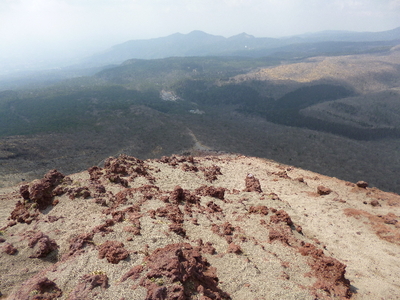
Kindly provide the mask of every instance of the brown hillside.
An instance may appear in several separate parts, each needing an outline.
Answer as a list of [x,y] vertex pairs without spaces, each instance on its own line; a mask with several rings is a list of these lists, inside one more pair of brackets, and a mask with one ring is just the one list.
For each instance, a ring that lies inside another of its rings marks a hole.
[[141,160],[124,155],[107,159],[103,168],[94,167],[84,172],[66,176],[54,170],[49,172],[40,180],[0,190],[0,291],[5,299],[280,299],[399,299],[400,288],[396,274],[400,274],[399,256],[400,236],[400,196],[368,187],[366,182],[350,183],[263,159],[234,155],[195,157],[164,157],[158,160]]
[[[273,81],[276,85],[280,83],[287,85],[291,83],[296,87],[300,84],[304,85],[315,82],[333,82],[352,87],[359,93],[367,93],[380,91],[399,86],[400,72],[400,48],[397,46],[387,53],[383,54],[371,54],[340,56],[325,57],[325,56],[309,58],[302,62],[298,63],[285,64],[274,67],[262,68],[243,75],[238,75],[232,78],[231,81],[241,82],[251,80]],[[270,95],[274,97],[281,97],[281,93],[286,91],[278,90],[279,95]]]

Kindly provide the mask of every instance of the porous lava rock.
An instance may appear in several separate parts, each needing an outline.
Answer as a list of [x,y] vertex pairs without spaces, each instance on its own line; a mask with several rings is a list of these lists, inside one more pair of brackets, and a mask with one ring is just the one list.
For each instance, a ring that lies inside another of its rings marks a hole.
[[169,300],[176,299],[191,299],[192,294],[197,293],[200,298],[205,300],[212,299],[232,299],[229,295],[218,288],[218,278],[216,274],[216,269],[210,265],[206,259],[202,257],[199,251],[193,247],[188,243],[169,244],[163,248],[158,248],[149,256],[144,259],[144,267],[129,271],[123,278],[137,278],[142,275],[140,279],[139,284],[147,289],[147,293],[146,300],[161,299]]
[[29,189],[29,185],[22,185],[20,188],[20,194],[23,198],[25,200],[29,200],[30,196]]
[[93,240],[94,233],[92,232],[88,232],[90,233],[83,233],[77,236],[73,237],[70,241],[69,250],[67,254],[63,258],[64,260],[71,256],[78,255],[84,252],[84,248],[88,245],[92,245],[93,244]]
[[262,193],[260,182],[253,174],[248,174],[245,179],[245,187],[244,191],[247,192],[255,192]]
[[273,223],[284,223],[290,226],[294,225],[289,215],[286,211],[282,210],[278,210],[280,211],[276,211],[275,214],[270,217],[270,222]]
[[204,176],[207,181],[212,182],[218,179],[217,175],[222,175],[220,167],[216,165],[213,165],[209,167],[200,168],[203,172]]
[[69,189],[68,188],[67,194],[68,194],[70,199],[72,200],[76,198],[80,198],[86,199],[90,197],[91,195],[91,194],[88,187],[86,186],[82,186],[84,187],[77,187]]
[[92,297],[89,297],[90,292],[97,287],[102,287],[100,288],[106,289],[108,286],[108,279],[107,275],[101,272],[98,274],[95,272],[91,274],[86,274],[81,277],[80,282],[71,293],[67,300],[73,300],[92,299]]
[[19,251],[10,243],[5,243],[1,248],[2,252],[3,252],[9,255],[13,255],[17,253]]
[[108,262],[113,264],[117,264],[122,260],[126,259],[129,255],[129,252],[124,248],[124,244],[122,242],[116,241],[111,241],[107,240],[107,241],[98,247],[99,254],[98,255],[100,259],[106,258]]
[[229,253],[240,254],[242,253],[242,250],[240,246],[234,243],[230,243],[228,246],[227,252]]
[[203,186],[200,187],[196,189],[196,194],[203,196],[208,196],[216,198],[223,200],[224,199],[225,191],[226,189],[221,187],[215,188],[217,187],[203,185]]
[[316,277],[317,279],[313,286],[318,297],[317,289],[325,290],[329,294],[334,297],[350,298],[352,294],[350,287],[350,281],[345,278],[346,265],[331,257],[327,257],[322,250],[309,243],[301,242],[301,246],[299,247],[299,251],[302,255],[311,257],[308,263],[312,270],[308,275]]
[[[32,183],[29,187],[29,199],[37,204],[38,209],[42,210],[46,208],[52,204],[53,195],[53,191],[57,186],[57,185],[61,183],[65,176],[61,173],[54,169],[55,170],[51,170],[46,174],[45,174],[44,178],[38,181]],[[23,191],[22,197],[27,197],[27,192]]]
[[180,187],[181,186],[176,186],[172,192],[170,192],[170,196],[168,197],[168,201],[174,204],[182,204],[184,201],[187,205],[188,203],[193,204],[198,204],[201,198],[194,194],[192,194],[189,190],[185,190]]
[[19,223],[24,223],[29,224],[38,217],[39,213],[34,209],[28,210],[28,208],[31,208],[32,204],[30,203],[22,203],[21,201],[17,201],[17,202],[13,211],[11,212],[10,219],[14,220]]
[[60,288],[56,284],[56,283],[50,280],[46,277],[37,277],[35,276],[30,279],[21,285],[21,287],[14,293],[10,299],[17,300],[53,300],[61,297],[63,293]]
[[268,215],[269,211],[268,207],[266,206],[261,205],[257,206],[251,206],[249,209],[249,213],[252,214],[257,214]]
[[34,250],[34,254],[31,255],[30,258],[40,258],[45,257],[51,252],[58,249],[58,246],[54,240],[50,238],[42,232],[37,232],[35,233],[31,232],[33,233],[28,233],[28,246]]

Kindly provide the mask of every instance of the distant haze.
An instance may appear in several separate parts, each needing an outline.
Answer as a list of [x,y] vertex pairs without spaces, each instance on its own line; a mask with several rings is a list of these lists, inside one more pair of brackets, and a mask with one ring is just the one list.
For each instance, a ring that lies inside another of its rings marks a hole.
[[61,63],[72,62],[74,57],[80,57],[104,50],[113,45],[136,39],[147,39],[169,35],[176,32],[187,33],[193,30],[201,30],[211,34],[228,37],[243,32],[259,37],[279,37],[326,30],[381,31],[392,29],[400,26],[400,0],[219,0],[0,0],[0,67],[6,69],[19,64],[21,68],[27,64],[32,64],[32,68],[37,64],[45,62]]

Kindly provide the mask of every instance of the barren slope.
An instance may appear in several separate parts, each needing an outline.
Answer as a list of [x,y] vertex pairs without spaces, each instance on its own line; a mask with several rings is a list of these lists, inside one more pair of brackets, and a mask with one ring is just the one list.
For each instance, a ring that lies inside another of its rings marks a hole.
[[362,181],[357,185],[262,159],[233,155],[199,157],[164,157],[160,160],[140,160],[126,156],[107,159],[104,168],[95,167],[83,172],[66,177],[56,171],[49,172],[43,179],[23,185],[0,190],[0,269],[0,290],[7,299],[116,299],[339,299],[345,297],[356,299],[399,299],[400,289],[396,274],[400,273],[399,259],[400,233],[398,220],[400,213],[400,196],[369,188]]

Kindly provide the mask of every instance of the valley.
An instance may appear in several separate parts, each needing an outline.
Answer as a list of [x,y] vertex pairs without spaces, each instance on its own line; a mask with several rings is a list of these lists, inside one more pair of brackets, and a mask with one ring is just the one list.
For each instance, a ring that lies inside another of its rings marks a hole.
[[[40,87],[0,91],[0,188],[40,177],[50,169],[55,168],[64,173],[74,173],[102,163],[105,158],[123,153],[143,159],[158,158],[165,155],[219,152],[235,153],[266,158],[323,174],[354,182],[364,180],[385,191],[400,192],[400,180],[398,176],[400,169],[400,47],[392,46],[364,53],[329,56],[324,55],[300,57],[298,53],[260,57],[208,56],[200,57],[175,57],[146,60],[142,59],[131,59],[119,65],[109,66],[94,74],[63,80]],[[169,93],[175,97],[173,102],[162,98]]]

